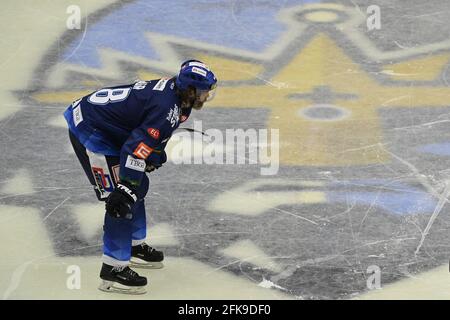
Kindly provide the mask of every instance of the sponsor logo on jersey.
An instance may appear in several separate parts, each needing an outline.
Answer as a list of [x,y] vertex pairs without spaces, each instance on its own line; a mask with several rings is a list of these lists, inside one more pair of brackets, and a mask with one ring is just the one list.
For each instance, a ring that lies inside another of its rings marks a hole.
[[153,149],[146,145],[145,143],[141,142],[134,151],[133,154],[137,157],[144,160],[150,155],[153,150]]
[[113,181],[112,183],[111,176],[107,172],[106,174],[104,168],[92,166],[92,172],[94,176],[98,189],[102,195],[106,192],[112,192],[114,188]]
[[134,84],[133,89],[137,90],[141,90],[145,88],[148,83],[147,81],[138,81],[138,82]]
[[158,129],[152,128],[148,128],[147,131],[150,136],[155,139],[158,139],[160,135],[160,133]]
[[116,164],[118,165],[115,165],[111,167],[114,181],[114,183],[116,183],[120,180],[119,177],[120,168],[120,164]]
[[128,155],[127,160],[125,166],[126,167],[130,169],[135,170],[141,172],[145,172],[145,170],[146,164],[144,160],[135,158],[130,155]]
[[156,85],[154,86],[153,90],[159,91],[163,91],[166,85],[169,80],[170,79],[166,79],[162,78],[164,79],[160,79]]
[[79,105],[73,109],[73,120],[76,127],[77,125],[83,121],[83,118],[80,105]]
[[170,109],[170,110],[166,119],[167,120],[170,122],[172,128],[176,126],[178,124],[180,117],[180,112],[179,108],[175,103],[174,108]]

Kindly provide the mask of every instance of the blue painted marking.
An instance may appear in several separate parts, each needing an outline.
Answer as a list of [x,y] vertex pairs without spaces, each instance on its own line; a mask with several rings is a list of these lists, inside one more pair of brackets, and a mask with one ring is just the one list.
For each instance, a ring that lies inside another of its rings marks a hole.
[[[361,180],[357,181],[342,182],[331,184],[344,190],[344,191],[327,191],[327,198],[329,202],[346,203],[351,205],[356,204],[368,206],[372,205],[383,209],[390,213],[398,215],[404,215],[432,213],[436,205],[436,200],[431,195],[420,189],[408,186],[403,184],[380,180]],[[359,189],[363,188],[369,191],[345,191],[349,187],[355,188],[357,185]],[[375,186],[378,189],[372,191]]]
[[135,55],[154,59],[158,59],[156,52],[150,45],[145,35],[147,31],[202,41],[207,43],[259,52],[270,46],[280,35],[285,29],[285,25],[276,20],[277,13],[284,8],[307,3],[321,2],[316,0],[255,1],[204,1],[178,0],[175,5],[169,1],[161,0],[137,0],[122,7],[109,14],[93,25],[88,24],[88,30],[84,39],[80,36],[68,46],[62,58],[68,62],[77,64],[81,62],[85,65],[92,67],[100,67],[98,48],[109,48]]
[[450,156],[450,143],[438,143],[434,144],[431,144],[422,146],[416,149],[419,151],[425,153],[429,153],[433,154],[438,155]]

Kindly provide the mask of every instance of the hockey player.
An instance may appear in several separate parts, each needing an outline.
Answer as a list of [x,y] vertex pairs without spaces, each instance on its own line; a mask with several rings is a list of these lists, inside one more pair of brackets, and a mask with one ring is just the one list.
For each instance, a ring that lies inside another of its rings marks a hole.
[[69,106],[64,115],[69,127],[69,137],[75,152],[99,200],[105,202],[106,211],[103,230],[103,264],[100,272],[101,284],[99,290],[136,294],[145,293],[147,279],[139,275],[129,267],[162,268],[163,253],[145,244],[146,232],[145,197],[149,187],[149,181],[146,174],[162,166],[167,160],[164,149],[173,132],[180,124],[188,119],[192,109],[200,110],[205,102],[213,98],[217,80],[212,71],[203,63],[197,60],[188,60],[183,63],[177,76],[170,79],[166,78],[101,89],[75,101]]

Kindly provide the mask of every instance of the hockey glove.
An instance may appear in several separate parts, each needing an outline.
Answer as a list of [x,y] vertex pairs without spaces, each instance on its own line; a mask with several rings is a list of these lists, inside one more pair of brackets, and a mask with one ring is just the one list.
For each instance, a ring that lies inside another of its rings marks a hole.
[[132,207],[137,200],[137,196],[130,185],[124,182],[119,182],[113,192],[112,191],[106,200],[106,204],[105,206],[107,214],[113,217],[118,218],[132,219]]
[[163,150],[160,151],[152,157],[149,157],[146,161],[146,167],[145,172],[151,172],[155,170],[155,169],[159,169],[167,160],[167,156],[165,151]]
[[149,172],[147,173],[154,171],[155,169],[159,169],[162,165],[158,165],[151,163],[146,163],[146,165],[145,172]]

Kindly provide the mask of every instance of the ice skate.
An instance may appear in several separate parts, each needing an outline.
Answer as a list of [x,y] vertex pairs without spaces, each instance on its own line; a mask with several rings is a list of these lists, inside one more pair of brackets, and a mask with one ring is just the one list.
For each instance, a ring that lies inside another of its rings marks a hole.
[[136,268],[155,269],[159,269],[164,267],[162,262],[164,258],[163,252],[157,250],[149,246],[145,243],[132,247],[130,265]]
[[100,273],[100,277],[102,281],[99,287],[101,291],[135,295],[142,294],[146,293],[145,287],[147,284],[147,279],[139,275],[127,266],[119,267],[114,267],[103,263],[103,265]]

